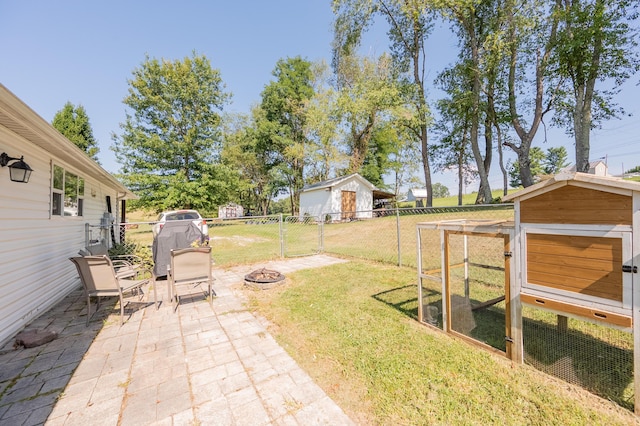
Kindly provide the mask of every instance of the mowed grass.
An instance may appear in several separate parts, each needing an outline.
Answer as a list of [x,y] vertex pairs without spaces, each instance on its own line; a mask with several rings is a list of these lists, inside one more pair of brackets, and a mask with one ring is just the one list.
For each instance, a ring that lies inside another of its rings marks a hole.
[[[458,195],[452,195],[452,196],[440,198],[434,198],[432,203],[434,207],[454,206],[458,204]],[[477,192],[467,194],[463,194],[462,199],[462,205],[471,205],[475,204],[477,196]],[[494,199],[503,197],[504,193],[502,189],[492,191],[492,196]],[[516,192],[522,188],[517,189],[510,189],[506,192],[509,194]]]
[[[407,266],[417,267],[417,253],[416,224],[422,222],[457,219],[476,219],[509,220],[513,218],[513,209],[491,209],[427,214],[416,211],[403,211],[398,220],[395,214],[389,216],[339,223],[327,223],[320,225],[313,222],[306,223],[290,218],[282,224],[282,240],[277,216],[260,219],[245,218],[237,220],[217,220],[209,221],[209,233],[214,261],[219,265],[228,265],[248,263],[279,258],[282,251],[286,257],[306,255],[322,252],[344,256],[354,257]],[[131,228],[126,231],[126,239],[145,247],[151,247],[153,239],[149,222],[153,221],[148,214],[136,213],[128,222],[137,224],[135,228]],[[430,236],[425,236],[423,242],[423,252],[429,259],[423,259],[423,264],[440,265],[439,231],[429,231]],[[398,250],[398,238],[400,238],[400,246]]]
[[345,411],[357,424],[404,425],[443,424],[531,424],[535,425],[632,424],[636,420],[630,412],[524,365],[514,365],[505,358],[473,346],[417,322],[416,270],[360,260],[353,260],[346,263],[318,269],[303,270],[289,275],[287,284],[268,291],[257,292],[247,291],[252,309],[269,319],[273,325],[270,330],[279,342],[313,378]]
[[[435,222],[445,220],[513,220],[513,209],[494,209],[484,210],[471,210],[459,212],[427,213],[408,214],[405,210],[398,218],[394,215],[351,222],[325,224],[323,229],[324,239],[324,252],[346,256],[355,257],[406,266],[417,267],[417,224],[421,222]],[[424,231],[423,236],[423,265],[440,265],[439,230]],[[400,242],[398,249],[398,238]]]

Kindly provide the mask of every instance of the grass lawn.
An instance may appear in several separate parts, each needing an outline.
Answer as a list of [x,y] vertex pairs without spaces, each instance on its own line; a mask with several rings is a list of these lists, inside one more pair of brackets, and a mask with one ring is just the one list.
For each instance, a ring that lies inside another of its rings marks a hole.
[[[458,196],[456,195],[440,198],[434,198],[432,202],[433,207],[437,207],[456,206],[458,203]],[[477,191],[469,194],[463,194],[462,199],[462,205],[474,205],[477,197]],[[502,188],[501,190],[493,190],[492,193],[493,199],[504,196]],[[510,194],[517,191],[521,189],[509,189],[508,192]]]
[[538,425],[633,424],[635,419],[632,413],[576,387],[564,383],[524,365],[514,365],[504,358],[417,323],[416,270],[353,259],[347,263],[319,269],[304,270],[289,275],[285,285],[266,291],[258,292],[247,290],[251,308],[270,320],[272,333],[279,342],[330,396],[359,424],[403,425],[432,424],[530,424]]

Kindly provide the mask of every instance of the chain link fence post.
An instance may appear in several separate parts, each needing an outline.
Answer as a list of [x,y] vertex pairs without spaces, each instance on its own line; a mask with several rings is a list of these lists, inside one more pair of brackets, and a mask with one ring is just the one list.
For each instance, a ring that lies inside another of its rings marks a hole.
[[284,258],[285,249],[284,244],[285,239],[284,234],[283,214],[281,212],[279,215],[279,227],[280,247],[280,258]]
[[318,252],[323,254],[324,250],[324,219],[323,221],[324,216],[322,215],[318,218],[319,232],[319,243]]
[[402,263],[401,240],[401,234],[400,219],[399,210],[396,206],[396,217],[397,239],[397,248],[398,266],[402,267]]

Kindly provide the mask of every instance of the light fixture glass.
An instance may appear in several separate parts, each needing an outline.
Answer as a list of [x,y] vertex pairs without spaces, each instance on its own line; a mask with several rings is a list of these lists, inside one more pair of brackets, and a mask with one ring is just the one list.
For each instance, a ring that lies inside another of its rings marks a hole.
[[[29,181],[32,170],[28,164],[23,161],[23,155],[19,159],[17,158],[11,157],[7,154],[3,152],[0,156],[0,166],[4,167],[7,166],[9,167],[10,175],[10,180],[15,182],[26,183]],[[14,161],[10,164],[9,163],[10,161]]]

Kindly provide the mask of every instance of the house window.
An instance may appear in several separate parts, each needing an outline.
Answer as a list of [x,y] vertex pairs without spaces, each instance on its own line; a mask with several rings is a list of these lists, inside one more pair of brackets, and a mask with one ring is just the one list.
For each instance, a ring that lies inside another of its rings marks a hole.
[[52,216],[83,216],[84,185],[85,187],[84,178],[70,172],[59,166],[54,165],[52,191]]

